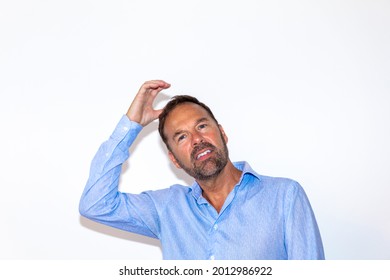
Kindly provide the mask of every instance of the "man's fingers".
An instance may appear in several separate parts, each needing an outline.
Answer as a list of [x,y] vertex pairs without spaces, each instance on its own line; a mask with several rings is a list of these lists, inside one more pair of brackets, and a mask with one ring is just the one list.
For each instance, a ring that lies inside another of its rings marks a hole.
[[139,93],[139,95],[144,99],[145,97],[146,105],[151,106],[158,93],[165,89],[169,88],[170,84],[162,80],[154,80],[146,82],[141,86]]
[[141,87],[138,93],[138,96],[144,100],[145,103],[146,101],[145,105],[148,104],[148,106],[151,106],[158,93],[165,89],[169,88],[170,84],[162,80],[154,80],[146,82],[141,86]]
[[152,80],[144,83],[141,87],[141,89],[148,91],[149,90],[156,90],[160,89],[160,92],[162,89],[166,89],[170,87],[170,84],[162,80]]

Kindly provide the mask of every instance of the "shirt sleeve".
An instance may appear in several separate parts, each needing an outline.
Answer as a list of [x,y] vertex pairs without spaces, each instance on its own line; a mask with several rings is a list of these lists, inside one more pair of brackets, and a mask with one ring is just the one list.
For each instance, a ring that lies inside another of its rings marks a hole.
[[89,177],[80,200],[79,209],[81,215],[92,220],[117,228],[155,238],[159,238],[159,219],[154,200],[148,192],[137,194],[122,193],[118,191],[119,179],[123,163],[129,158],[129,148],[136,138],[142,128],[140,124],[130,121],[125,114],[116,127],[109,139],[102,144],[93,159],[91,165]]
[[285,234],[285,244],[288,256],[288,259],[305,260],[325,259],[322,241],[317,223],[309,201],[302,187],[297,182],[293,182],[292,188],[289,189],[286,198],[286,214],[287,214],[285,222],[286,227]]

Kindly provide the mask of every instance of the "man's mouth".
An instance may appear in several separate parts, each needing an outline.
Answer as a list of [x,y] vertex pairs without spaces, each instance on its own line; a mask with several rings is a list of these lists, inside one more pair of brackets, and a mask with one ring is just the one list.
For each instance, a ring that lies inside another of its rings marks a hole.
[[212,152],[210,151],[212,150],[208,149],[203,152],[199,153],[196,157],[197,161],[198,160],[203,157]]
[[208,155],[212,153],[215,149],[215,147],[211,144],[207,142],[204,142],[195,147],[191,154],[191,158],[194,160],[200,160],[208,158]]

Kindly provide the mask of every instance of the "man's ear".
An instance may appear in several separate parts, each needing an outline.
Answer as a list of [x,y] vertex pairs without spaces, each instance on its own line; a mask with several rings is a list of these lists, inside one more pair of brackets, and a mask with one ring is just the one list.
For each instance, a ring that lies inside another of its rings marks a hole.
[[181,169],[181,167],[178,163],[175,157],[171,151],[168,151],[168,155],[173,164],[179,169]]
[[218,125],[222,136],[224,139],[227,144],[228,142],[228,138],[225,132],[224,131],[223,127],[221,126],[223,125],[218,124],[220,125]]

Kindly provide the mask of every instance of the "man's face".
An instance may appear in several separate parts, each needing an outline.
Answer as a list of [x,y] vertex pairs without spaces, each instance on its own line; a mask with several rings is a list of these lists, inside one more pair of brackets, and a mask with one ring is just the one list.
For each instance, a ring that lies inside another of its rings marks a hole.
[[166,120],[165,125],[164,132],[167,137],[167,143],[169,147],[169,157],[176,166],[183,169],[191,176],[198,180],[205,180],[213,178],[217,176],[227,164],[228,160],[227,138],[222,128],[213,120],[205,109],[198,105],[193,103],[183,103],[170,112]]

